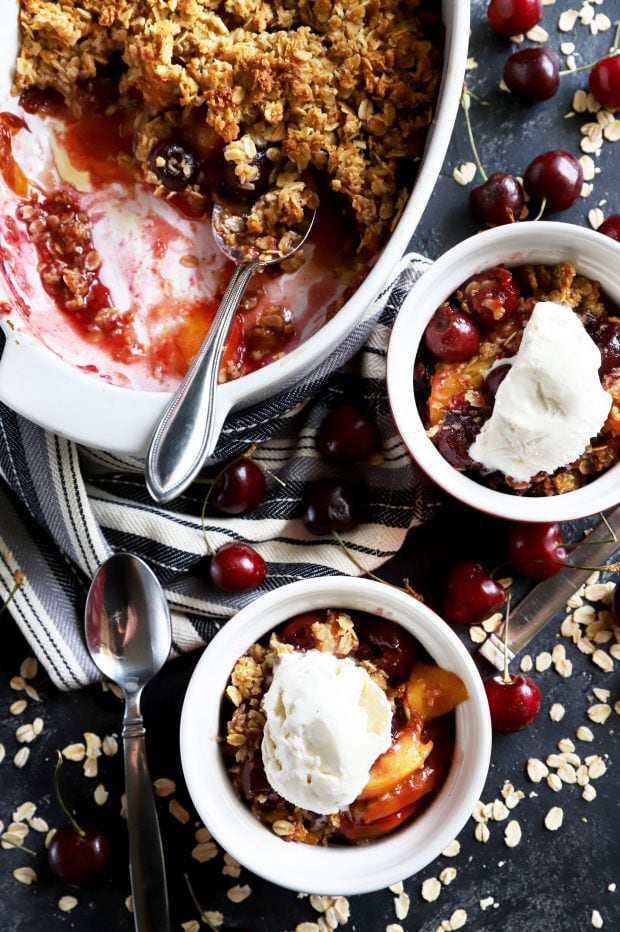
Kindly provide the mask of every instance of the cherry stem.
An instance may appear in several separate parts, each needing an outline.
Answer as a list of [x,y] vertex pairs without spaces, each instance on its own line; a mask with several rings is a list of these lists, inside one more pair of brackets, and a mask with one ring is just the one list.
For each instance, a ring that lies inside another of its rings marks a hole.
[[[242,454],[234,460],[232,460],[228,463],[218,472],[214,478],[199,480],[204,484],[208,484],[209,488],[205,496],[201,512],[201,529],[207,550],[209,556],[213,556],[216,550],[211,543],[207,534],[205,523],[206,511],[213,489],[221,477],[232,463],[239,461],[245,458],[251,458],[256,448],[256,444],[251,444],[251,446]],[[286,483],[274,476],[273,477],[284,486]],[[269,473],[270,477],[273,474]]]
[[9,838],[7,834],[2,834],[0,837],[0,842],[11,846],[22,851],[24,851],[33,856],[36,856],[36,852],[31,849],[16,842]]
[[3,613],[23,583],[25,578],[22,570],[19,569],[14,572],[14,583],[5,600],[0,609],[0,615]]
[[63,760],[61,752],[57,750],[58,759],[55,767],[54,776],[54,792],[59,806],[77,833],[82,837],[87,833],[80,827],[72,813],[68,809],[62,797],[60,789],[60,779],[59,781],[60,770],[63,764]]
[[200,920],[206,924],[213,932],[217,932],[217,928],[206,916],[206,912],[202,907],[194,891],[188,874],[184,873],[184,878],[193,903],[199,914]]
[[503,669],[503,681],[506,685],[510,683],[508,652],[508,632],[510,613],[511,596],[509,593],[507,597],[505,618],[504,622],[503,639],[504,664]]
[[337,531],[333,530],[331,532],[334,538],[349,559],[360,572],[366,576],[385,585],[390,586],[406,593],[419,601],[424,601],[421,595],[414,590],[410,585],[408,579],[403,579],[403,586],[397,586],[379,577],[371,571],[366,569],[350,550],[343,539]]
[[470,99],[474,96],[465,84],[461,96],[461,104],[464,114],[468,138],[476,164],[484,182],[488,181],[488,177],[482,165],[475,142],[469,111],[470,105]]
[[536,216],[534,217],[532,222],[535,222],[541,219],[545,210],[547,205],[547,201],[546,197],[543,197],[539,210]]
[[612,57],[618,53],[618,46],[620,39],[620,19],[616,24],[616,28],[613,43],[608,53],[595,61],[579,66],[573,69],[568,69],[560,70],[559,74],[561,77],[590,69],[600,61],[606,58]]

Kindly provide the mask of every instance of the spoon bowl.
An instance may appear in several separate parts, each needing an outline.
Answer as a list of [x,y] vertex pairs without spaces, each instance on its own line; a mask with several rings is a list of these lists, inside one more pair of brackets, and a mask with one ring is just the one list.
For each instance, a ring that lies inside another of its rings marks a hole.
[[143,688],[159,671],[169,655],[171,646],[171,620],[165,596],[155,575],[143,561],[129,553],[119,553],[112,556],[100,566],[92,582],[86,602],[85,631],[87,647],[95,664],[105,676],[122,688],[125,701],[122,735],[123,739],[131,884],[134,906],[134,919],[137,932],[169,932],[170,928],[163,850],[146,754],[144,722],[140,710],[140,698]]

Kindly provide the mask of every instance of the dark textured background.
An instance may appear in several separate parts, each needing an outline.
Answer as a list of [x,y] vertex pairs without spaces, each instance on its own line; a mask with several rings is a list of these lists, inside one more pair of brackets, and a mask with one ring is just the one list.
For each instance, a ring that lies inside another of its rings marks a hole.
[[[475,842],[471,820],[460,834],[461,851],[457,858],[440,858],[419,875],[404,882],[412,901],[408,918],[401,923],[408,932],[432,932],[459,907],[468,912],[467,928],[481,932],[578,932],[589,929],[592,909],[599,909],[607,929],[620,929],[620,892],[607,892],[608,883],[620,881],[617,720],[615,713],[604,725],[591,725],[585,716],[593,685],[610,688],[612,702],[620,696],[618,673],[605,674],[562,638],[575,668],[567,681],[551,670],[536,675],[543,692],[543,708],[534,726],[517,735],[496,737],[484,801],[494,800],[506,779],[527,794],[511,815],[520,822],[524,835],[518,848],[508,849],[503,840],[505,823],[490,823],[491,839],[486,845]],[[6,932],[59,932],[66,929],[101,931],[133,929],[133,922],[123,903],[129,892],[123,821],[119,817],[123,756],[100,758],[100,775],[96,781],[85,780],[79,764],[66,763],[63,776],[67,797],[82,816],[106,821],[117,845],[111,873],[90,890],[75,891],[54,880],[47,870],[41,837],[31,832],[28,840],[38,850],[35,858],[15,850],[0,850],[0,928]],[[41,674],[35,682],[43,701],[16,719],[7,709],[18,696],[8,683],[29,651],[5,613],[0,664],[0,738],[8,752],[0,767],[0,817],[7,825],[16,806],[31,799],[51,826],[63,821],[51,796],[54,750],[81,739],[85,730],[102,735],[120,732],[121,703],[97,686],[72,695],[57,693]],[[579,156],[580,126],[589,119],[585,114],[567,119],[574,89],[587,86],[586,73],[563,78],[556,98],[528,108],[500,91],[497,84],[511,44],[489,33],[484,16],[486,3],[473,0],[471,54],[479,65],[468,73],[468,84],[488,105],[471,107],[481,157],[488,173],[499,169],[521,174],[531,159],[545,148],[564,148]],[[192,859],[194,816],[185,827],[170,816],[164,799],[158,802],[167,859],[173,930],[198,917],[182,877],[188,871],[204,908],[223,911],[226,930],[291,932],[298,923],[318,918],[308,902],[242,871],[239,880],[222,875],[222,857],[201,865]],[[397,582],[406,574],[414,586],[431,593],[449,560],[475,554],[495,560],[504,543],[506,526],[447,501],[436,520],[410,535],[401,553],[381,574]],[[152,778],[171,777],[177,782],[177,799],[191,810],[181,773],[177,737],[183,694],[197,656],[172,661],[145,695],[144,706]],[[477,229],[468,212],[467,191],[452,180],[453,167],[472,158],[460,113],[445,166],[411,247],[434,258]],[[533,787],[523,769],[528,756],[545,757],[581,723],[589,723],[596,735],[592,745],[579,745],[578,752],[605,754],[609,771],[595,783],[598,798],[587,805],[578,786],[567,786],[557,795],[543,783]],[[555,218],[588,226],[587,210],[601,203],[606,215],[620,211],[618,148],[607,142],[596,162],[600,167],[591,196]],[[575,41],[581,62],[593,61],[611,45],[611,31],[594,37],[580,24],[567,36],[556,31],[560,11],[582,5],[559,0],[545,8],[543,23],[556,50],[564,39]],[[351,919],[345,929],[379,932],[396,919],[390,891],[350,899]],[[31,757],[23,771],[11,763],[17,749],[14,728],[37,715],[44,717],[44,731],[31,747]],[[420,896],[421,882],[449,865],[457,868],[457,876],[434,903],[425,903]],[[562,830],[552,834],[543,827],[544,815],[553,804],[565,809]],[[529,648],[533,654],[556,644],[559,623],[556,619]],[[14,881],[12,868],[32,864],[40,877],[30,888]],[[242,904],[232,905],[225,892],[236,883],[250,884],[253,894]],[[100,780],[111,794],[103,810],[92,804],[92,790]],[[70,913],[59,912],[57,902],[64,894],[76,894],[80,904]],[[556,700],[568,709],[563,723],[550,722],[547,711]],[[617,0],[607,0],[594,8],[612,18],[620,13]],[[499,906],[482,911],[478,901],[492,895]],[[579,527],[565,528],[575,536]]]

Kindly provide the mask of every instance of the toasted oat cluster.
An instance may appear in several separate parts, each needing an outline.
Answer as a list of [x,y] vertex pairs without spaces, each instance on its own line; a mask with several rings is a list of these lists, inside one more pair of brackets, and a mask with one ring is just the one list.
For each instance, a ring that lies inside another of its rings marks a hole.
[[[382,245],[403,206],[433,113],[441,72],[441,40],[437,13],[421,0],[379,0],[373,3],[287,0],[111,0],[66,0],[62,4],[40,0],[21,0],[22,43],[16,71],[16,89],[55,88],[71,103],[77,82],[95,77],[104,65],[123,63],[119,100],[135,108],[135,152],[147,179],[158,186],[148,158],[155,145],[186,130],[221,148],[241,187],[251,192],[257,177],[256,152],[265,153],[270,165],[270,188],[254,202],[248,223],[259,233],[278,223],[299,223],[306,206],[316,206],[315,174],[327,174],[331,190],[341,195],[360,229],[360,252],[373,255]],[[204,195],[198,179],[189,193],[198,204]]]

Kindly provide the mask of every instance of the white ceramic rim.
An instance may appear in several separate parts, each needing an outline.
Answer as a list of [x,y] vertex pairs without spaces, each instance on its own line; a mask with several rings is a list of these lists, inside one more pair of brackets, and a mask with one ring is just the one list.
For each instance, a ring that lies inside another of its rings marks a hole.
[[[16,315],[10,319],[17,330],[1,322],[7,340],[0,366],[0,401],[39,425],[85,445],[131,455],[144,455],[154,427],[170,397],[170,393],[148,392],[112,386],[65,363],[22,328]],[[468,49],[470,10],[469,0],[443,0],[442,9],[446,32],[444,71],[435,119],[411,197],[395,230],[367,278],[337,314],[306,342],[283,358],[256,372],[219,386],[217,392],[218,420],[222,423],[230,410],[241,408],[295,384],[300,375],[313,369],[350,331],[378,293],[406,248],[425,208],[444,160],[458,108]],[[0,61],[15,61],[16,32],[7,27],[0,34]],[[11,21],[10,8],[16,7],[15,0],[0,0],[3,24]],[[12,300],[10,294],[3,294],[0,279],[0,299]]]
[[415,402],[412,373],[419,344],[428,321],[438,306],[471,275],[497,265],[515,266],[533,261],[550,264],[567,260],[573,261],[579,272],[601,282],[604,292],[620,306],[620,244],[597,232],[569,223],[540,221],[518,223],[481,232],[458,244],[443,255],[423,275],[412,289],[399,312],[392,331],[387,360],[387,384],[389,400],[395,423],[411,455],[428,476],[449,494],[478,510],[510,520],[533,522],[550,522],[570,520],[594,514],[617,504],[620,496],[620,463],[578,490],[555,496],[530,498],[491,490],[455,470],[441,455],[426,434]]
[[[228,621],[204,652],[192,675],[183,705],[180,730],[181,761],[188,790],[202,821],[224,849],[252,872],[276,884],[298,891],[328,895],[352,895],[384,888],[423,869],[455,838],[468,820],[485,783],[490,759],[492,737],[488,704],[479,673],[468,652],[455,633],[436,614],[404,592],[372,580],[346,577],[296,581],[261,597]],[[363,846],[317,847],[284,842],[258,821],[236,796],[224,765],[218,739],[221,701],[233,665],[251,644],[284,620],[309,609],[333,607],[375,613],[401,624],[412,633],[440,665],[457,673],[465,682],[470,697],[456,709],[457,734],[453,764],[438,797],[421,817],[392,835]]]

